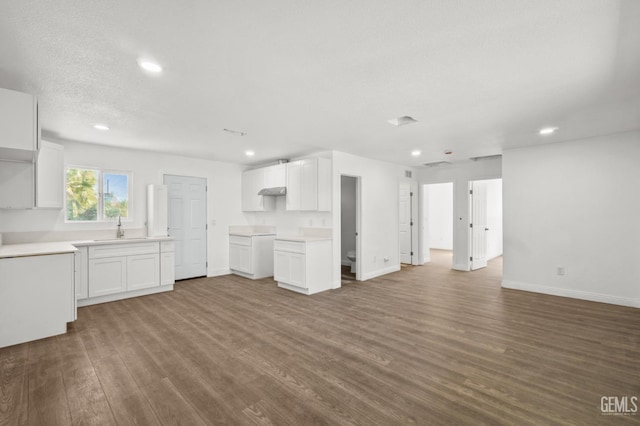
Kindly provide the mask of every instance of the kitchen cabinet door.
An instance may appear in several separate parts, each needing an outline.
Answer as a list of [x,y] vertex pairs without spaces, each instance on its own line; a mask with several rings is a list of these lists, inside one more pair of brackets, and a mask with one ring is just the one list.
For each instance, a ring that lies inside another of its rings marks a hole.
[[38,126],[37,103],[36,98],[31,95],[11,90],[0,88],[0,158],[19,161],[33,161],[33,153],[38,150],[38,143],[39,131]]
[[230,247],[230,269],[251,274],[253,269],[252,266],[252,246],[247,246],[232,244]]
[[62,209],[63,205],[64,160],[64,147],[58,144],[42,141],[38,154],[36,166],[36,207],[43,208],[51,208]]
[[127,283],[126,277],[127,273],[127,256],[96,258],[89,260],[89,297],[95,297],[122,292],[126,291]]
[[305,255],[297,253],[290,253],[289,256],[290,260],[289,263],[290,271],[289,284],[304,288],[306,288],[306,274]]
[[127,291],[159,286],[160,283],[159,278],[159,254],[148,254],[144,255],[127,256]]
[[300,192],[300,206],[299,210],[313,211],[318,210],[318,160],[316,159],[301,160],[301,179],[300,183],[301,187]]
[[175,283],[175,252],[170,252],[161,254],[160,269],[160,285],[170,285]]
[[274,254],[274,280],[306,289],[306,273],[305,254],[287,252],[275,251]]
[[265,206],[263,196],[258,195],[258,192],[265,187],[265,174],[264,169],[257,169],[253,170],[245,171],[242,176],[242,211],[264,211],[269,209],[270,205]]
[[286,200],[286,210],[296,211],[301,209],[302,172],[302,165],[301,161],[296,161],[294,162],[287,163],[286,174],[287,189]]
[[75,287],[76,299],[80,300],[88,298],[88,247],[78,247],[78,250],[74,254],[74,273]]
[[274,279],[275,281],[288,283],[290,280],[290,265],[291,261],[289,252],[274,251]]

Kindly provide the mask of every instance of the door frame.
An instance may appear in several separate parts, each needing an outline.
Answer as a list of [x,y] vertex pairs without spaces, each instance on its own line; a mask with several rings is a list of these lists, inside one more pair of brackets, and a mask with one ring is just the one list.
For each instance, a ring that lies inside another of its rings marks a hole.
[[[209,240],[209,231],[208,227],[209,221],[209,208],[208,203],[209,201],[208,194],[209,178],[202,176],[188,176],[181,173],[161,172],[160,173],[162,185],[166,185],[165,180],[164,180],[166,176],[172,176],[188,178],[192,178],[203,179],[205,182],[205,264],[206,276],[209,277],[210,276],[209,267],[208,262],[209,264],[209,246],[208,248]],[[169,223],[169,211],[167,211],[167,223]]]
[[[363,236],[361,231],[362,217],[361,201],[362,199],[362,192],[361,188],[362,184],[362,177],[360,176],[347,173],[339,173],[339,182],[341,182],[342,176],[355,178],[356,182],[356,259],[356,281],[362,281],[362,261],[363,257],[362,248],[362,240]],[[340,237],[342,231],[342,224],[341,220],[342,208],[341,204],[342,198],[341,184],[338,185],[340,205],[338,217],[340,219]],[[342,263],[340,262],[338,266],[341,274]],[[341,250],[342,239],[340,238],[340,252]],[[340,259],[342,259],[342,254],[340,254]]]
[[[420,183],[420,204],[419,209],[420,213],[419,217],[420,227],[420,243],[420,247],[419,251],[421,259],[420,258],[421,265],[431,261],[430,257],[429,248],[430,235],[427,226],[430,222],[428,209],[429,211],[430,198],[427,203],[427,198],[426,194],[429,186],[434,185],[447,184],[451,184],[452,200],[452,265],[451,263],[452,270],[455,256],[456,246],[456,198],[456,182],[452,180],[424,183]],[[424,221],[429,218],[427,222]]]

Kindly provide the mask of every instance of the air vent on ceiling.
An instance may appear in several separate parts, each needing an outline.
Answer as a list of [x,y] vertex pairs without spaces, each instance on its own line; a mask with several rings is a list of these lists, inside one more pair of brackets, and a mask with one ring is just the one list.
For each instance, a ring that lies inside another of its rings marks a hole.
[[450,162],[446,161],[437,161],[439,162],[424,163],[425,166],[430,167],[435,167],[443,165],[447,165],[451,164]]
[[484,160],[488,160],[499,159],[503,156],[500,154],[496,154],[498,155],[493,155],[474,157],[470,157],[470,160],[475,161]]
[[412,171],[408,170],[405,170],[405,178],[412,178]]

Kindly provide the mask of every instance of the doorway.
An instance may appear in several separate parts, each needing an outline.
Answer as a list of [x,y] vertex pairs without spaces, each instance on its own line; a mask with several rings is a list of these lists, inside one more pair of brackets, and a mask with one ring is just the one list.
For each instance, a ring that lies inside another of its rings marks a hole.
[[340,206],[341,230],[341,278],[343,283],[355,280],[360,280],[361,272],[360,225],[360,178],[355,176],[341,175],[341,190],[340,194],[341,202]]
[[399,229],[400,251],[400,263],[409,264],[413,264],[413,230],[412,232],[413,222],[412,214],[413,208],[413,193],[411,189],[411,183],[401,183],[399,189]]
[[207,276],[207,183],[205,178],[169,175],[164,175],[164,183],[168,188],[168,227],[169,235],[175,238],[175,279],[179,280],[198,277]]
[[447,258],[453,265],[454,235],[454,187],[453,182],[444,182],[446,183],[428,184],[423,186],[423,202],[422,211],[424,212],[423,221],[423,242],[424,263],[430,262],[433,255],[437,255],[438,259],[441,264]]
[[489,180],[478,180],[469,182],[469,214],[470,220],[469,237],[470,269],[475,270],[486,267],[488,261],[503,255],[502,192],[502,179],[491,179]]

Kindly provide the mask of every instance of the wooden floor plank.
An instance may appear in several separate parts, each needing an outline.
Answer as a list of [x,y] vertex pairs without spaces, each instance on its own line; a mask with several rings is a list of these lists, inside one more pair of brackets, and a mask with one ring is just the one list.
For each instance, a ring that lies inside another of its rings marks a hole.
[[23,344],[1,349],[0,350],[0,425],[18,425],[27,424],[28,416],[28,344]]
[[252,281],[235,275],[176,282],[175,291],[81,308],[69,334],[0,350],[0,424],[70,424],[245,424],[270,425],[543,424],[640,424],[640,415],[602,416],[600,409],[601,396],[640,396],[640,310],[501,288],[501,258],[490,261],[487,268],[468,273],[451,270],[451,252],[432,251],[432,263],[421,267],[403,266],[401,271],[361,283],[347,275],[342,288],[308,297],[278,288],[271,279]]

